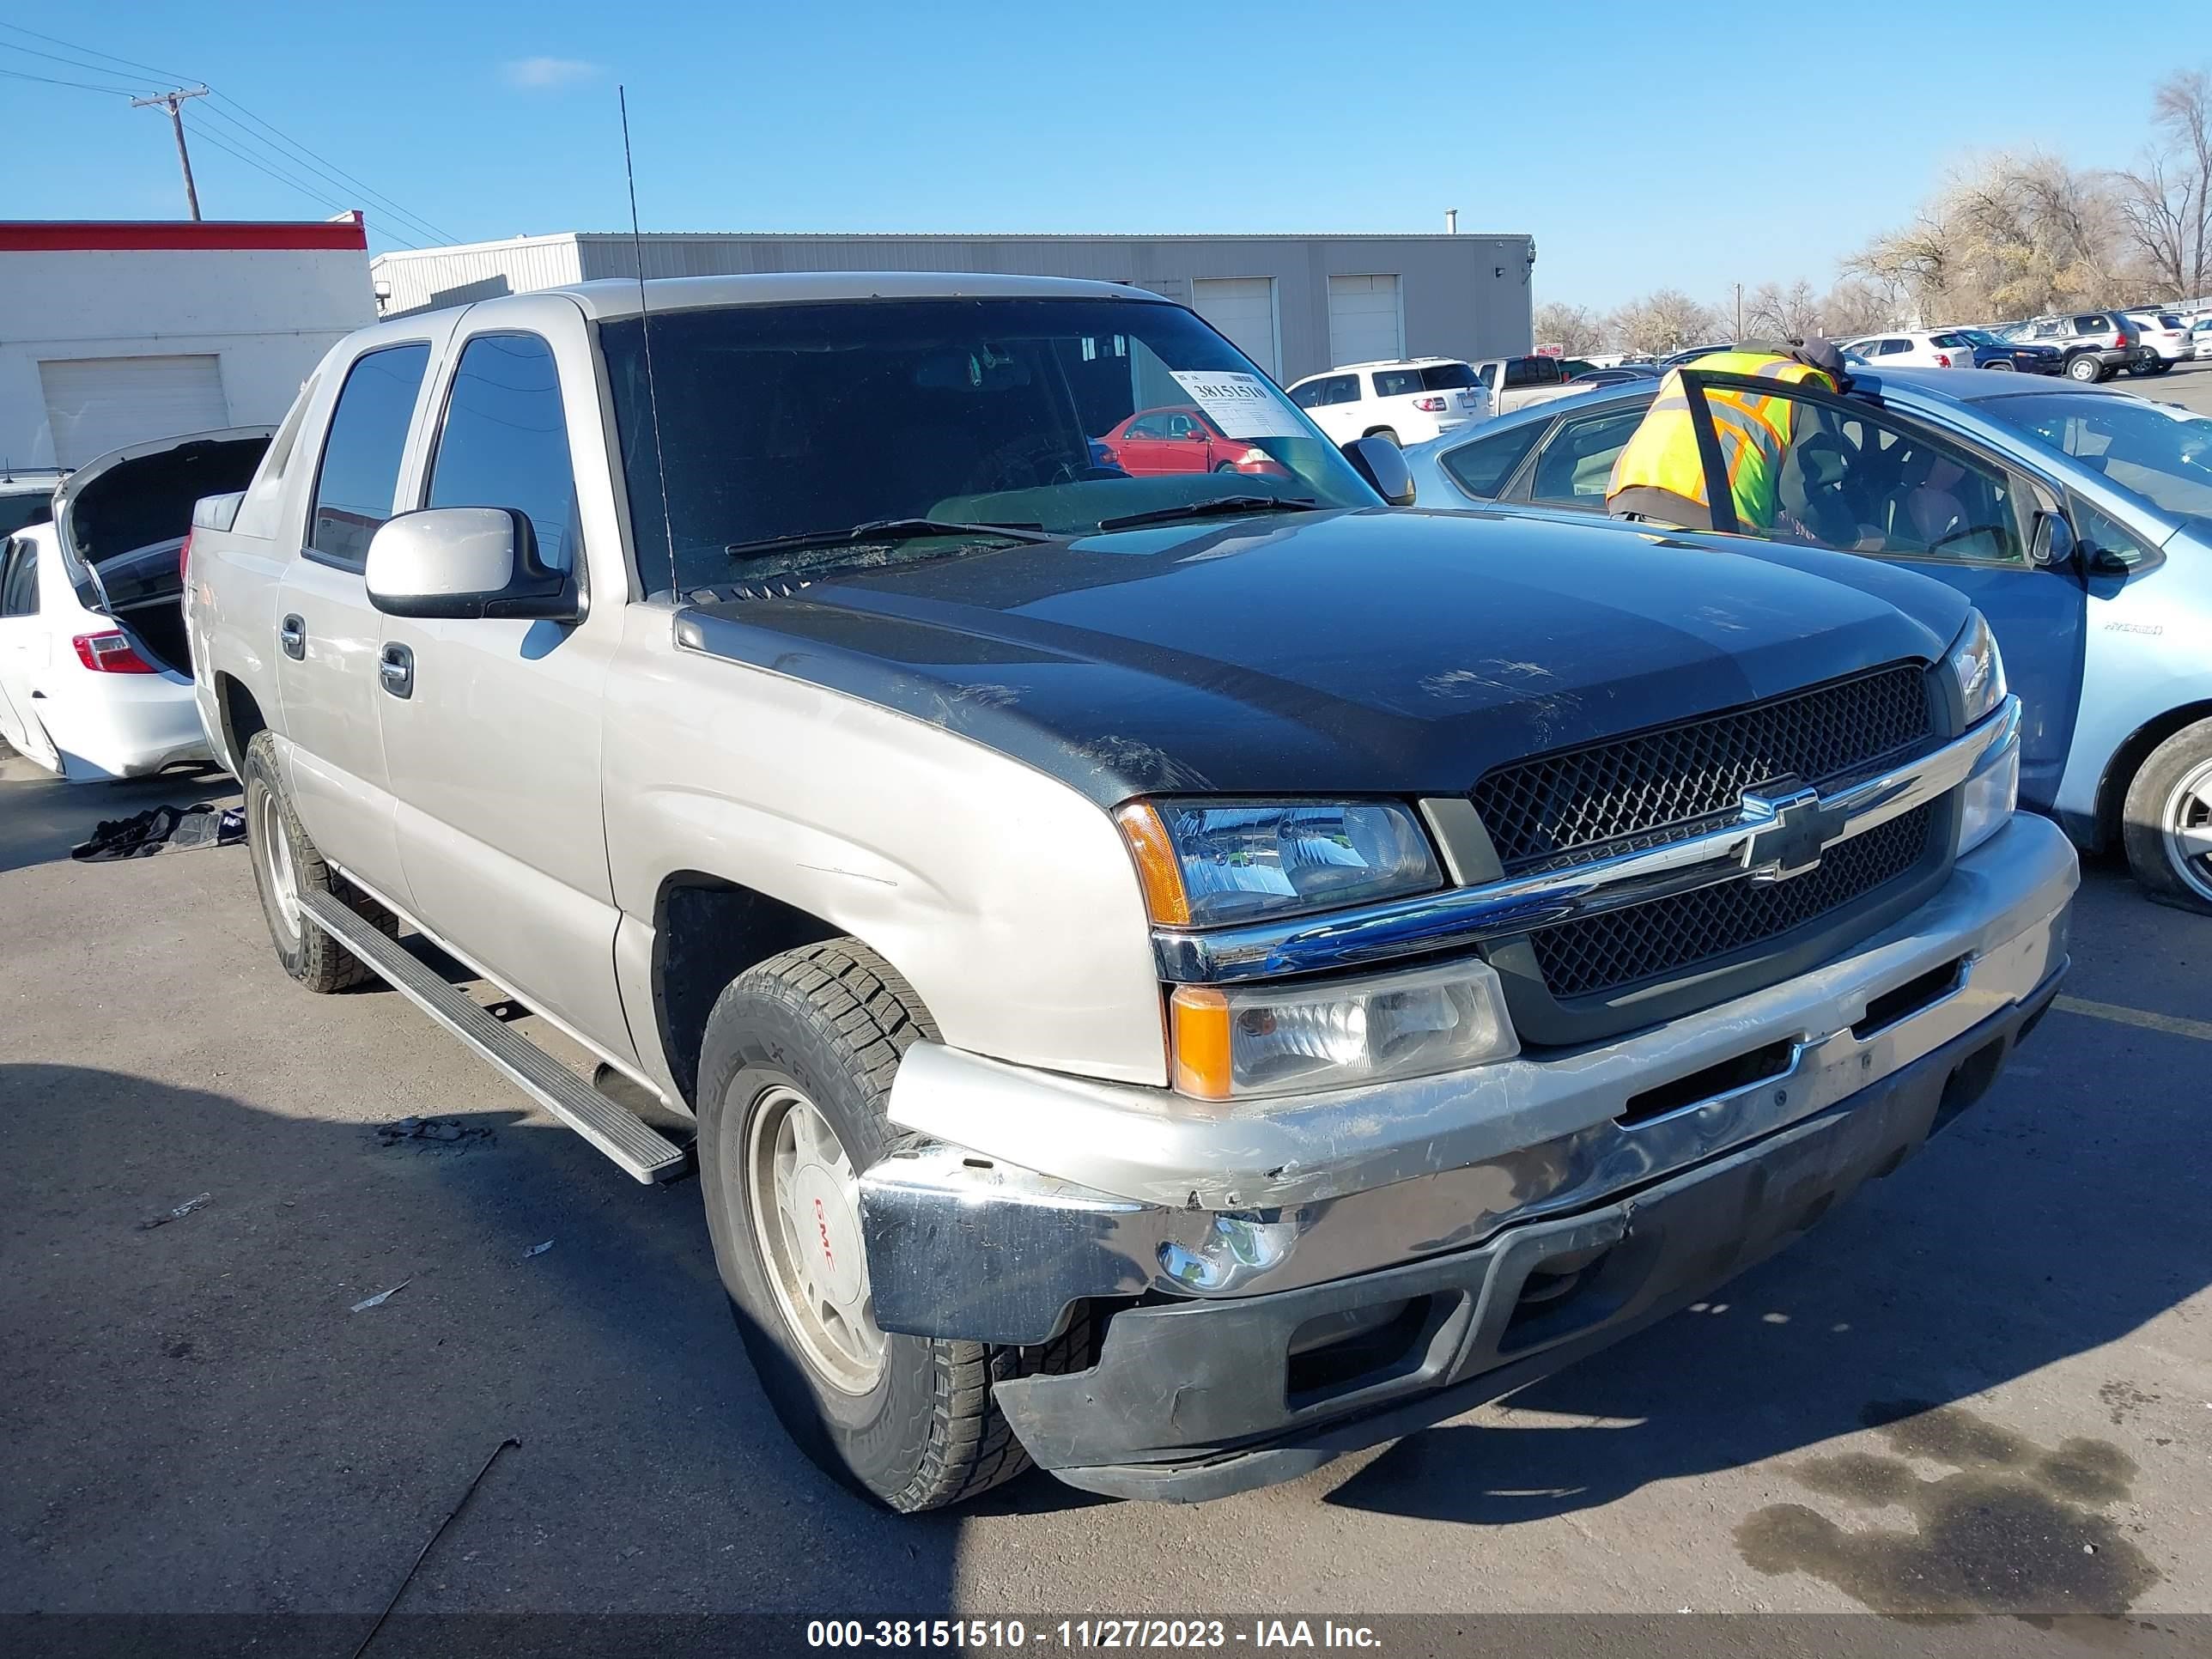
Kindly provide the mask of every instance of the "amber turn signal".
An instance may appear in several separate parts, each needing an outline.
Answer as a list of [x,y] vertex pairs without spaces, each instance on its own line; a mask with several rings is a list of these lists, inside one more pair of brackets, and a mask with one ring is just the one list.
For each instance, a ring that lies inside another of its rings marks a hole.
[[1184,985],[1176,989],[1170,1000],[1170,1030],[1174,1064],[1173,1087],[1179,1092],[1197,1098],[1218,1100],[1229,1098],[1232,1087],[1231,1012],[1226,995],[1217,988]]
[[1189,904],[1182,884],[1179,858],[1157,810],[1147,803],[1134,803],[1120,808],[1114,815],[1135,864],[1151,920],[1160,926],[1188,926],[1190,920]]

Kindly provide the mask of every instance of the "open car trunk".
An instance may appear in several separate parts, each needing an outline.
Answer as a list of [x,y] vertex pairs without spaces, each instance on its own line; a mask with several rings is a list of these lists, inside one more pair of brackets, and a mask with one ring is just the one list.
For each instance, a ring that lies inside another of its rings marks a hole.
[[155,665],[189,674],[190,662],[182,607],[181,550],[199,498],[242,490],[258,467],[274,428],[264,427],[197,434],[131,446],[96,459],[72,473],[54,495],[54,509],[63,557],[82,603],[116,619]]

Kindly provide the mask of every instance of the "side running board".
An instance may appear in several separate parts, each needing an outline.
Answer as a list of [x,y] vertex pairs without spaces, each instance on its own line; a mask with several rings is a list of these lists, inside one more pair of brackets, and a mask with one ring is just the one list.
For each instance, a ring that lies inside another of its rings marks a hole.
[[325,891],[302,891],[299,897],[307,917],[548,1110],[642,1183],[667,1180],[684,1172],[686,1152],[603,1094],[526,1037],[512,1030],[401,945]]

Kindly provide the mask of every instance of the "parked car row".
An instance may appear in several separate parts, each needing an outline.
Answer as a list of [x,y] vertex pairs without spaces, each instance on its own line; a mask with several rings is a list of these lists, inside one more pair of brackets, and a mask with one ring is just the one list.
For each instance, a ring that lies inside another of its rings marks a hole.
[[[2154,894],[2212,911],[2212,419],[2118,391],[2021,380],[2017,374],[1885,368],[1859,374],[1841,398],[1794,386],[1773,393],[1790,405],[1777,525],[1740,526],[1739,536],[1827,546],[1924,573],[1961,590],[1991,621],[2026,712],[2020,785],[2024,803],[2056,817],[2082,847],[2121,846],[2136,878]],[[1602,514],[1612,468],[1656,392],[1651,385],[1608,388],[1570,405],[1534,410],[1407,453],[1419,503]]]

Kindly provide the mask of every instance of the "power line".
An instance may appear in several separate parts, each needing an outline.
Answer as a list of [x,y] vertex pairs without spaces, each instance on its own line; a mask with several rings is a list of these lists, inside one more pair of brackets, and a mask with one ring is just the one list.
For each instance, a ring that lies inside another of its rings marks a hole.
[[[287,167],[303,167],[342,191],[355,190],[374,199],[372,205],[380,204],[383,212],[432,240],[458,240],[386,198],[332,168],[326,168],[292,156],[244,125],[225,110],[210,105],[204,112],[224,122],[227,129],[242,142],[259,147],[278,163]],[[217,100],[234,103],[218,92]]]
[[106,64],[46,52],[8,41],[0,41],[0,48],[48,60],[77,69],[104,74],[113,74],[112,69]]
[[[347,204],[294,175],[281,171],[257,157],[227,143],[204,126],[200,131],[201,140],[230,155],[270,178],[295,190],[319,205],[348,211]],[[381,226],[379,233],[390,240],[410,249],[417,249],[420,245]]]
[[31,36],[82,54],[143,71],[161,82],[173,83],[187,80],[191,78],[92,48],[79,46],[75,43],[15,24],[0,21],[0,28]]
[[[380,206],[386,217],[395,219],[430,240],[455,242],[460,239],[400,205],[398,202],[316,153],[225,93],[217,88],[203,112],[226,120],[241,139],[262,146],[289,167],[303,167],[342,188],[356,189]],[[104,60],[156,76],[161,82],[173,85],[186,79],[144,64],[13,23],[0,22],[0,28],[34,38],[84,56]],[[248,131],[226,112],[215,107],[217,103],[230,106],[270,135],[299,159],[285,155],[267,139]],[[301,189],[300,182],[263,166],[262,170]],[[386,231],[383,234],[410,248],[419,245]],[[222,147],[245,161],[255,159],[226,144]],[[0,42],[12,50],[34,52],[10,42]],[[321,200],[320,192],[307,188],[306,194]],[[125,91],[118,88],[92,88],[86,89]],[[80,64],[76,66],[99,70],[98,64]]]
[[101,85],[32,74],[27,72],[0,69],[0,75],[9,78],[130,97],[137,95],[135,88]]
[[403,215],[434,239],[457,243],[460,239],[398,206],[393,201],[325,158],[319,157],[226,93],[216,94],[222,102],[240,112],[303,157],[321,161],[343,181],[384,204],[388,211]]

